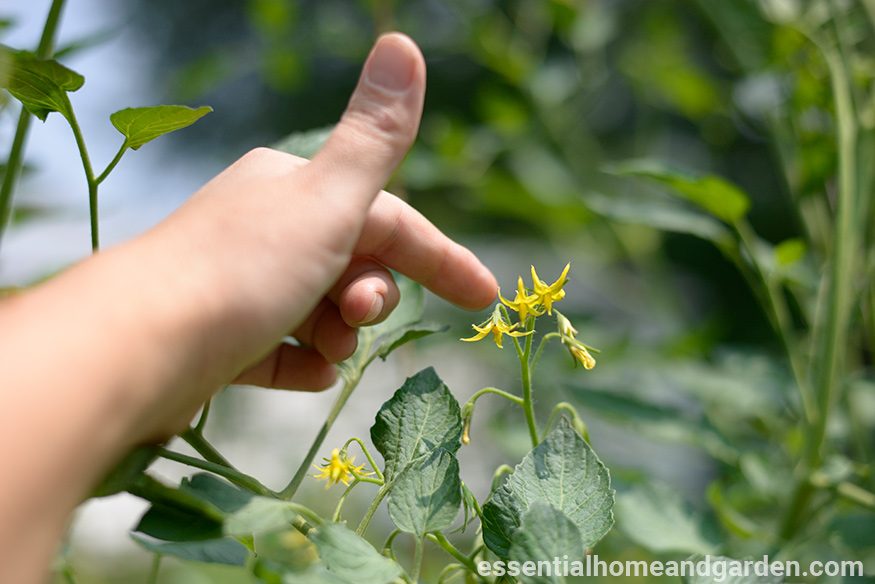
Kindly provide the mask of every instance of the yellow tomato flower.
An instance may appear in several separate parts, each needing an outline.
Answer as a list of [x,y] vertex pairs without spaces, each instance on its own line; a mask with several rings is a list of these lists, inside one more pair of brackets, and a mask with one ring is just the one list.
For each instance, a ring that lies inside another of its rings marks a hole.
[[501,302],[510,308],[518,312],[520,323],[525,323],[529,313],[539,317],[544,312],[537,309],[538,303],[538,296],[534,294],[529,295],[524,287],[522,277],[518,278],[518,286],[516,296],[513,301],[509,301],[502,297],[499,290],[499,298]]
[[566,344],[569,350],[573,356],[583,363],[584,368],[588,370],[592,369],[596,364],[595,360],[588,351],[585,346],[579,343],[572,344]]
[[552,316],[552,303],[561,300],[565,295],[563,287],[567,280],[566,277],[570,268],[570,263],[568,263],[561,274],[557,281],[548,286],[545,282],[539,279],[533,265],[531,271],[534,287],[534,293],[537,303],[544,306],[548,314]]
[[492,331],[497,346],[502,349],[502,335],[507,334],[513,337],[521,337],[532,333],[535,331],[521,332],[513,330],[521,325],[517,323],[510,325],[500,313],[500,304],[497,304],[491,317],[486,321],[480,325],[471,325],[479,333],[473,337],[460,339],[469,343],[483,338]]
[[574,358],[578,359],[583,365],[585,369],[590,370],[596,365],[596,361],[589,352],[588,348],[582,343],[575,338],[578,332],[573,326],[569,319],[562,314],[557,309],[557,319],[558,331],[562,342],[568,349]]
[[374,474],[373,472],[363,472],[364,464],[357,467],[353,466],[354,457],[345,457],[340,455],[339,449],[335,448],[332,452],[331,459],[322,459],[327,463],[320,467],[313,463],[314,467],[321,471],[318,475],[310,475],[316,478],[324,478],[328,479],[327,488],[334,484],[341,482],[345,485],[348,485],[350,479],[356,476],[368,476]]

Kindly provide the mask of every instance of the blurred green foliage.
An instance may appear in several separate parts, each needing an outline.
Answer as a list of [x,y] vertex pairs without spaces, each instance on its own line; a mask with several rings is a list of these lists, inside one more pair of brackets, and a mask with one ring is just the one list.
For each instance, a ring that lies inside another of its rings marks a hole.
[[[875,476],[875,382],[872,375],[875,310],[872,202],[875,111],[875,2],[864,0],[142,0],[130,3],[130,23],[151,54],[155,81],[173,101],[210,103],[217,113],[182,136],[181,145],[231,160],[247,148],[336,122],[374,38],[381,30],[400,29],[421,44],[428,65],[429,87],[419,140],[390,186],[443,229],[523,271],[529,261],[519,250],[573,261],[577,302],[568,312],[588,323],[586,336],[602,350],[597,369],[572,384],[562,376],[542,381],[545,404],[566,398],[586,410],[594,445],[601,446],[593,421],[603,421],[647,442],[678,443],[702,453],[702,463],[666,459],[635,469],[621,446],[603,457],[618,479],[617,527],[597,551],[622,559],[674,558],[711,551],[735,557],[768,553],[799,560],[860,559],[875,574]],[[491,428],[494,439],[515,456],[521,428],[498,413]],[[692,482],[671,465],[695,466]],[[482,347],[484,364],[497,363],[486,347]]]

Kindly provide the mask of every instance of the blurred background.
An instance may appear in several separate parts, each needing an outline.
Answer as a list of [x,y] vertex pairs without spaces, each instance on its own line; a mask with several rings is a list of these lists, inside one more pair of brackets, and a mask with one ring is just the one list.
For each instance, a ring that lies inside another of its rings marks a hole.
[[[757,535],[785,493],[799,444],[798,403],[783,348],[743,276],[726,254],[713,218],[650,184],[615,173],[616,164],[629,159],[651,159],[693,172],[720,175],[750,195],[749,221],[766,248],[810,234],[812,214],[828,213],[836,169],[834,114],[827,66],[798,22],[817,17],[817,4],[852,34],[854,83],[869,87],[873,79],[872,2],[772,0],[312,0],[68,0],[60,27],[61,61],[87,79],[71,97],[96,166],[103,168],[122,142],[107,116],[122,107],[163,104],[211,105],[215,111],[193,126],[129,153],[101,189],[101,232],[106,246],[131,238],[167,215],[206,181],[249,149],[336,122],[375,38],[381,31],[400,30],[417,40],[428,65],[428,90],[419,140],[389,186],[444,231],[476,251],[509,293],[532,266],[550,283],[572,262],[562,312],[572,318],[583,341],[600,349],[595,370],[576,369],[565,350],[548,351],[534,381],[545,409],[562,399],[579,406],[594,448],[609,468],[619,493],[616,527],[595,552],[614,559],[682,558],[695,551],[761,555],[768,546]],[[59,114],[32,128],[12,225],[0,248],[0,286],[27,285],[89,254],[87,190],[71,133]],[[461,402],[486,384],[518,391],[515,355],[486,342],[463,346],[457,340],[488,315],[465,313],[432,297],[427,316],[451,325],[450,331],[409,348],[370,371],[326,443],[324,456],[351,435],[365,437],[378,407],[411,374],[432,363]],[[332,395],[296,395],[233,387],[218,397],[207,434],[231,461],[272,488],[284,485],[331,405]],[[73,527],[67,556],[81,583],[144,582],[152,560],[126,535],[146,506],[124,495],[86,503]],[[482,502],[497,464],[514,464],[528,449],[521,417],[484,398],[476,413],[471,444],[461,454],[463,478]],[[875,571],[875,521],[852,507],[847,514],[823,517],[824,534],[799,545],[798,557],[865,559],[870,575]],[[1,2],[0,42],[20,49],[36,46],[50,1]],[[247,581],[231,568],[202,567],[168,558],[162,565],[161,584]],[[19,110],[7,96],[0,114],[0,157],[6,156]],[[875,416],[872,387],[865,372],[855,407],[871,429]],[[332,509],[338,493],[312,481],[303,495],[318,509]],[[803,282],[822,267],[813,262],[796,264],[794,277]],[[186,470],[164,460],[154,470],[174,481]],[[643,522],[629,525],[622,512],[632,507]],[[656,485],[659,497],[641,495],[641,484]],[[369,532],[381,543],[386,524],[375,524]],[[871,453],[872,434],[863,433],[861,449]]]

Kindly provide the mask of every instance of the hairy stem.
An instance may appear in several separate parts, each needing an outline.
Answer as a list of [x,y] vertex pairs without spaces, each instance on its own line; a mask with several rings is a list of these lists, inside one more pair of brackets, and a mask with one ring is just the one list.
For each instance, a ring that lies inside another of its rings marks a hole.
[[[342,390],[336,399],[326,419],[292,479],[285,488],[280,491],[280,497],[289,501],[294,495],[302,482],[335,421],[359,382],[364,371],[371,358],[365,358],[361,363],[353,364],[352,371],[345,380]],[[370,353],[370,341],[362,352],[365,356]]]
[[394,481],[384,484],[378,491],[366,512],[356,531],[357,535],[362,536],[367,529],[375,513],[383,499],[388,493]]
[[169,450],[161,449],[158,454],[163,458],[216,474],[245,489],[256,494],[268,497],[277,498],[277,494],[262,484],[255,478],[229,467],[211,462],[202,460]]
[[473,560],[460,551],[444,536],[442,532],[438,531],[428,535],[429,539],[435,542],[449,554],[456,559],[471,571],[476,573],[477,569]]
[[196,430],[197,426],[195,429],[190,428],[181,434],[180,437],[209,462],[228,468],[234,469],[233,465],[211,444],[203,437],[202,433]]
[[415,541],[415,545],[413,565],[413,569],[411,579],[414,584],[418,584],[422,565],[423,545],[423,540],[417,537]]

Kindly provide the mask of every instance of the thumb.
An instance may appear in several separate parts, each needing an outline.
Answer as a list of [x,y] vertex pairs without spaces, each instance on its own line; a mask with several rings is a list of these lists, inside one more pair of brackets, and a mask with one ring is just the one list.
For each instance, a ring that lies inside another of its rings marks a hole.
[[303,170],[308,182],[321,197],[330,198],[345,207],[364,212],[400,164],[416,137],[421,116],[425,89],[425,62],[417,45],[408,36],[398,33],[389,33],[378,39],[365,64],[357,86],[340,121],[323,147]]

